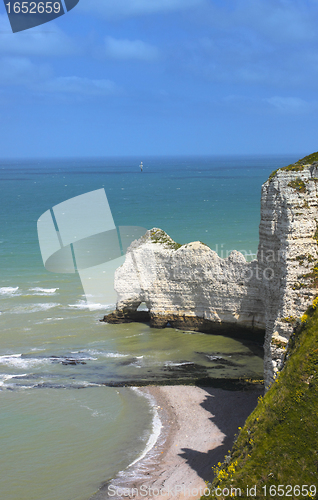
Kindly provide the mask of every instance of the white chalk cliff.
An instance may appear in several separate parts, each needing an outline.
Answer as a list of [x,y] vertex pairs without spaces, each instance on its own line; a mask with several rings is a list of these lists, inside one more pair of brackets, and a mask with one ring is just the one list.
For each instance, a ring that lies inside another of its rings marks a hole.
[[317,155],[311,155],[293,165],[277,170],[262,187],[260,233],[257,259],[248,263],[240,252],[234,251],[224,260],[203,243],[195,242],[179,246],[163,231],[155,228],[147,232],[145,236],[132,243],[127,252],[125,263],[115,273],[115,288],[118,294],[116,312],[105,317],[105,321],[116,322],[139,318],[137,308],[144,301],[149,309],[150,325],[164,328],[168,322],[174,327],[211,332],[225,332],[240,334],[243,330],[253,336],[265,331],[265,344],[264,371],[265,385],[269,386],[283,363],[286,347],[294,326],[317,294],[318,278],[317,226],[318,214],[317,192],[318,174],[318,163],[313,162]]

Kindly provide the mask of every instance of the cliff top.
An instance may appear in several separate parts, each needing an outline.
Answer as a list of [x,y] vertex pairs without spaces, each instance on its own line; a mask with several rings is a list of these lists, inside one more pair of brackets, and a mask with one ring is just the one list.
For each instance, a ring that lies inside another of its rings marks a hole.
[[308,155],[294,163],[284,167],[277,169],[270,174],[269,179],[269,180],[273,179],[276,175],[278,171],[303,171],[306,165],[311,165],[315,162],[318,162],[318,152],[316,152],[309,155]]

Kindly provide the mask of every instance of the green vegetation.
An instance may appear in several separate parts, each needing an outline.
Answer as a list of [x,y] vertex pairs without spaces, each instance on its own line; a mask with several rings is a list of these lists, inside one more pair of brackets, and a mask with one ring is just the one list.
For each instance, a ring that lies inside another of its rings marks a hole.
[[[297,260],[301,266],[303,264],[306,259],[309,263],[315,262],[313,261],[315,260],[314,257],[310,254],[303,254],[296,256],[295,260]],[[314,237],[317,241],[318,235],[318,228],[315,233]]]
[[277,348],[285,350],[287,346],[287,343],[281,341],[276,338],[272,338],[271,343],[271,345],[275,346]]
[[288,186],[291,187],[297,191],[297,192],[304,193],[306,192],[306,187],[305,182],[298,177],[297,179],[293,180],[288,183]]
[[308,164],[312,164],[313,162],[318,161],[318,151],[299,160],[295,163],[282,168],[276,170],[271,173],[269,177],[269,180],[273,179],[278,171],[301,171],[304,169],[304,165]]
[[[300,255],[296,257],[296,260],[298,260],[300,265],[304,263],[305,258],[310,263],[314,262],[314,266],[310,272],[302,275],[298,276],[298,279],[304,279],[309,280],[308,286],[303,283],[296,282],[294,285],[293,290],[298,289],[305,286],[311,287],[318,287],[318,261],[315,262],[315,261],[314,257],[310,254],[306,255]],[[316,219],[316,226],[317,226],[314,234],[313,237],[317,242],[318,245],[318,222]]]
[[[298,281],[294,283],[292,289],[294,290],[298,290],[302,288],[307,287],[307,285],[305,283],[299,282]],[[305,278],[309,278],[311,277],[311,273],[306,274],[308,275],[302,275],[298,276],[298,279]]]
[[[289,343],[285,366],[264,397],[260,397],[257,407],[247,420],[240,432],[232,450],[223,463],[214,467],[215,478],[210,488],[229,488],[241,488],[241,498],[250,499],[246,487],[256,485],[256,494],[253,498],[264,499],[264,487],[267,487],[267,496],[274,498],[289,498],[284,494],[269,495],[269,489],[273,484],[272,491],[280,485],[291,485],[294,489],[298,484],[302,492],[302,485],[307,485],[308,494],[299,494],[296,487],[288,497],[293,499],[300,498],[317,498],[310,486],[316,485],[318,491],[318,297],[302,317]],[[215,494],[201,499],[216,499]],[[229,496],[225,494],[217,497],[221,500]]]
[[281,318],[281,321],[287,323],[291,324],[296,322],[297,318],[293,316],[291,316],[287,317]]
[[[304,274],[298,277],[300,279],[304,278],[305,279],[309,279],[310,281],[311,282],[307,285],[310,287],[318,287],[318,262],[316,262],[311,272],[306,274]],[[304,284],[301,286],[305,286]]]
[[299,263],[301,266],[306,258],[307,258],[306,255],[298,255],[296,258],[297,261],[299,261]]
[[304,157],[303,159],[299,160],[298,160],[297,164],[303,165],[307,164],[311,164],[317,161],[318,161],[318,152],[314,152],[316,153],[313,153]]
[[318,245],[318,223],[316,219],[316,230],[314,234],[313,238],[316,239]]
[[283,167],[272,172],[269,177],[269,180],[273,179],[278,171],[301,171],[305,168],[304,167],[303,165],[298,165],[298,163],[294,164],[291,164],[285,167]]
[[174,242],[175,241],[162,230],[160,229],[156,229],[152,231],[151,232],[151,240],[155,243],[159,243],[163,244],[172,249],[176,250],[182,246],[181,244]]

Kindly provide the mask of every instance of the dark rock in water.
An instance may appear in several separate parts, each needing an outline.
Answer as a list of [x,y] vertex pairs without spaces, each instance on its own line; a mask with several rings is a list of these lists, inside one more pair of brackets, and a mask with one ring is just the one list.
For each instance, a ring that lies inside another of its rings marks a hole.
[[239,366],[238,364],[225,358],[221,356],[211,355],[206,355],[206,356],[209,360],[209,361],[220,364],[234,367]]
[[139,360],[136,358],[128,358],[130,359],[123,360],[118,362],[118,365],[123,366],[128,366],[134,363]]
[[121,310],[117,309],[113,312],[105,316],[99,321],[114,324],[129,323],[134,322],[149,323],[150,327],[160,329],[166,328],[168,325],[173,328],[188,331],[208,333],[218,335],[224,335],[236,338],[259,339],[262,343],[264,339],[264,330],[260,329],[243,327],[239,325],[223,323],[219,324],[206,319],[195,316],[172,314],[158,314],[147,311],[140,311],[130,308],[126,308]]
[[148,311],[119,311],[115,311],[103,317],[105,318],[99,321],[114,324],[129,323],[133,322],[148,323],[150,322],[150,315]]
[[166,365],[163,370],[166,372],[166,371],[170,372],[174,372],[178,377],[180,376],[180,372],[182,372],[187,375],[192,375],[196,373],[201,373],[206,371],[206,367],[193,363],[186,362],[182,362],[179,364]]
[[[222,378],[210,377],[204,373],[196,377],[177,377],[169,376],[156,379],[155,385],[195,385],[201,387],[205,387],[205,386],[224,389],[224,390],[239,391],[258,390],[263,394],[264,386],[262,382],[256,383],[252,379],[236,378]],[[113,381],[105,382],[103,385],[110,387],[125,387],[144,386],[153,385],[154,381],[138,379],[134,378],[134,379],[123,381]]]
[[80,360],[72,359],[64,359],[62,362],[63,365],[77,365],[79,364],[84,365],[87,363],[85,362]]
[[79,360],[72,358],[67,358],[59,356],[50,356],[50,360],[53,362],[58,363],[60,363],[64,365],[79,365],[77,364],[85,365],[86,363],[85,361]]

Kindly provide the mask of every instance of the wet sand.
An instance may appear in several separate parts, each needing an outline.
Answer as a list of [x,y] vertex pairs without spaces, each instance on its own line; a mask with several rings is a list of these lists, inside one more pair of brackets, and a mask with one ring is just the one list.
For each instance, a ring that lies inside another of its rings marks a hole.
[[155,445],[144,458],[120,474],[116,479],[106,483],[93,498],[94,500],[119,499],[151,500],[196,500],[201,497],[206,487],[206,483],[213,479],[212,466],[221,461],[231,448],[239,426],[243,425],[247,417],[255,408],[260,391],[230,391],[207,387],[185,386],[150,386],[139,389],[154,397],[162,424],[161,433]]

